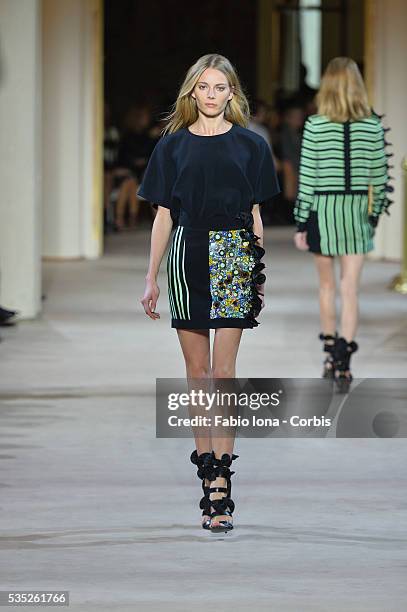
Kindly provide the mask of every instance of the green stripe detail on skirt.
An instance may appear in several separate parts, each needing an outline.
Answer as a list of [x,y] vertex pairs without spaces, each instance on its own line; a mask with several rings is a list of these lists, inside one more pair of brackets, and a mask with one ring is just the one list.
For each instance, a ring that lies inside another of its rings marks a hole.
[[168,285],[170,308],[172,318],[181,319],[190,319],[190,304],[189,289],[186,281],[185,268],[185,243],[182,226],[178,226],[174,232],[170,249],[168,253],[167,263]]
[[339,255],[367,253],[373,249],[373,231],[368,221],[368,196],[364,194],[333,194],[329,195],[316,195],[313,207],[318,213],[318,222],[321,240],[321,253],[327,255]]

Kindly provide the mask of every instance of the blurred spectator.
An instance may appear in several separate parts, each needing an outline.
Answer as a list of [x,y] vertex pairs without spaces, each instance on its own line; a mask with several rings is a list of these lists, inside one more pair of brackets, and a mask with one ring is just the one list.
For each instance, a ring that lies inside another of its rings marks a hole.
[[15,324],[16,323],[15,318],[18,313],[18,311],[10,310],[4,308],[0,306],[0,325],[3,326],[11,326]]
[[293,204],[295,200],[297,191],[301,149],[302,130],[304,123],[304,111],[298,102],[293,101],[286,106],[283,116],[283,123],[281,129],[281,154],[283,178],[283,191],[285,199],[289,202]]
[[255,99],[250,103],[251,115],[249,123],[247,127],[252,131],[263,137],[266,141],[272,151],[271,139],[269,131],[266,126],[267,112],[267,104],[263,101],[259,99]]
[[104,155],[104,199],[105,225],[112,226],[114,221],[111,211],[110,201],[113,188],[114,176],[116,170],[118,150],[120,138],[119,130],[111,124],[111,115],[109,105],[105,102],[104,111],[104,147],[103,151]]
[[317,108],[315,98],[318,90],[314,88],[309,86],[307,82],[307,69],[305,65],[301,63],[300,68],[300,81],[298,94],[298,98],[304,110],[306,117],[317,112]]
[[[6,309],[0,306],[0,326],[4,327],[8,326],[12,326],[16,324],[16,322],[15,317],[18,315],[18,311],[14,311]],[[0,342],[2,340],[1,336],[0,338]]]
[[274,159],[276,167],[277,173],[281,173],[281,136],[282,114],[276,106],[267,105],[266,112],[265,124],[271,137]]
[[[251,117],[247,128],[263,137],[266,141],[270,149],[273,159],[277,174],[280,169],[280,163],[278,157],[275,152],[274,142],[268,120],[269,118],[269,105],[264,101],[260,99],[255,99],[250,103]],[[266,207],[262,214],[263,222],[267,225],[272,223],[275,215],[275,211],[277,204],[277,200],[275,200],[273,207]]]
[[150,156],[157,139],[149,133],[151,121],[151,112],[148,106],[140,105],[131,108],[126,115],[124,125],[124,132],[118,150],[116,177],[120,178],[120,186],[115,214],[116,225],[118,229],[124,229],[127,204],[129,208],[129,227],[135,227],[140,207],[140,201],[137,196],[137,191]]

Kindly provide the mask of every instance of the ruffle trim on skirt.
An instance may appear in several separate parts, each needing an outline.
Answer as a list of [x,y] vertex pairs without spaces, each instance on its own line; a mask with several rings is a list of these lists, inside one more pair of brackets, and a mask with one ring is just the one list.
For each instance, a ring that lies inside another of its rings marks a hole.
[[265,253],[265,249],[256,243],[259,238],[253,231],[253,226],[254,222],[252,213],[241,212],[235,217],[243,222],[243,226],[240,232],[240,236],[245,240],[249,242],[249,251],[255,262],[250,274],[250,288],[251,292],[250,303],[250,308],[245,317],[249,328],[257,327],[259,323],[256,319],[261,311],[262,303],[258,286],[264,283],[266,279],[266,275],[262,271],[266,266],[261,260]]

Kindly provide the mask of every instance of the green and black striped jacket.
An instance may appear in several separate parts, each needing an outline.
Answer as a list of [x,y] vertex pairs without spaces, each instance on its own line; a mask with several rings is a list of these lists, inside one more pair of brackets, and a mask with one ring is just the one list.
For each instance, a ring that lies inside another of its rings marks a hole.
[[[384,128],[381,121],[382,116],[373,111],[371,116],[360,120],[341,122],[334,122],[322,115],[315,114],[308,117],[305,123],[302,141],[298,192],[294,210],[294,217],[299,231],[305,231],[312,211],[318,219],[318,206],[326,206],[330,196],[337,195],[345,205],[344,210],[349,220],[343,216],[343,227],[339,228],[343,233],[346,243],[346,232],[353,232],[352,236],[357,236],[353,252],[364,252],[374,247],[362,243],[368,234],[362,223],[368,223],[372,226],[376,226],[379,217],[384,210],[388,214],[388,208],[392,202],[388,197],[388,193],[394,189],[388,184],[390,179],[388,158],[394,154],[386,152],[386,147],[392,143],[386,141],[385,133],[391,128]],[[356,221],[362,225],[356,233],[345,225],[354,224],[356,217],[351,212],[352,202],[358,202],[359,207],[362,200],[366,202],[364,216]],[[326,222],[323,229],[325,233],[338,236],[335,218],[328,209],[326,216]],[[331,254],[341,253],[341,245],[332,240],[329,248],[329,235],[326,236],[326,243],[324,248],[324,235],[321,236],[322,251]],[[367,210],[367,197],[369,185],[372,185],[372,210]]]

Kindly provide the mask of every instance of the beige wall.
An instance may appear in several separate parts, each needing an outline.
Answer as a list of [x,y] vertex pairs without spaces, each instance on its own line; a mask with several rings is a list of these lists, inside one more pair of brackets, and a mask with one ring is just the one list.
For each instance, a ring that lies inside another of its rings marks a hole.
[[42,310],[41,255],[64,258],[99,257],[103,247],[102,160],[103,124],[102,112],[103,98],[102,0],[0,0],[0,134],[0,220],[0,305],[18,310],[23,318],[36,317]]
[[101,66],[103,54],[99,38],[101,34],[101,0],[43,0],[43,179],[44,191],[43,214],[43,256],[64,258],[97,257],[102,253],[102,196],[101,192],[102,176],[102,91]]
[[0,183],[1,187],[0,210],[0,303],[5,307],[19,310],[22,316],[28,318],[35,317],[41,310],[41,100],[41,25],[39,0],[0,0]]
[[389,210],[391,216],[384,215],[380,222],[376,235],[376,248],[371,256],[393,259],[401,258],[402,244],[403,198],[403,176],[401,166],[403,156],[407,155],[407,2],[403,0],[367,0],[366,25],[367,43],[366,60],[368,79],[368,87],[371,94],[371,102],[377,113],[386,115],[382,121],[392,130],[387,133],[387,140],[394,144],[387,150],[394,153],[390,163],[395,166],[390,173],[396,179],[392,183],[396,191],[389,196],[395,201]]

